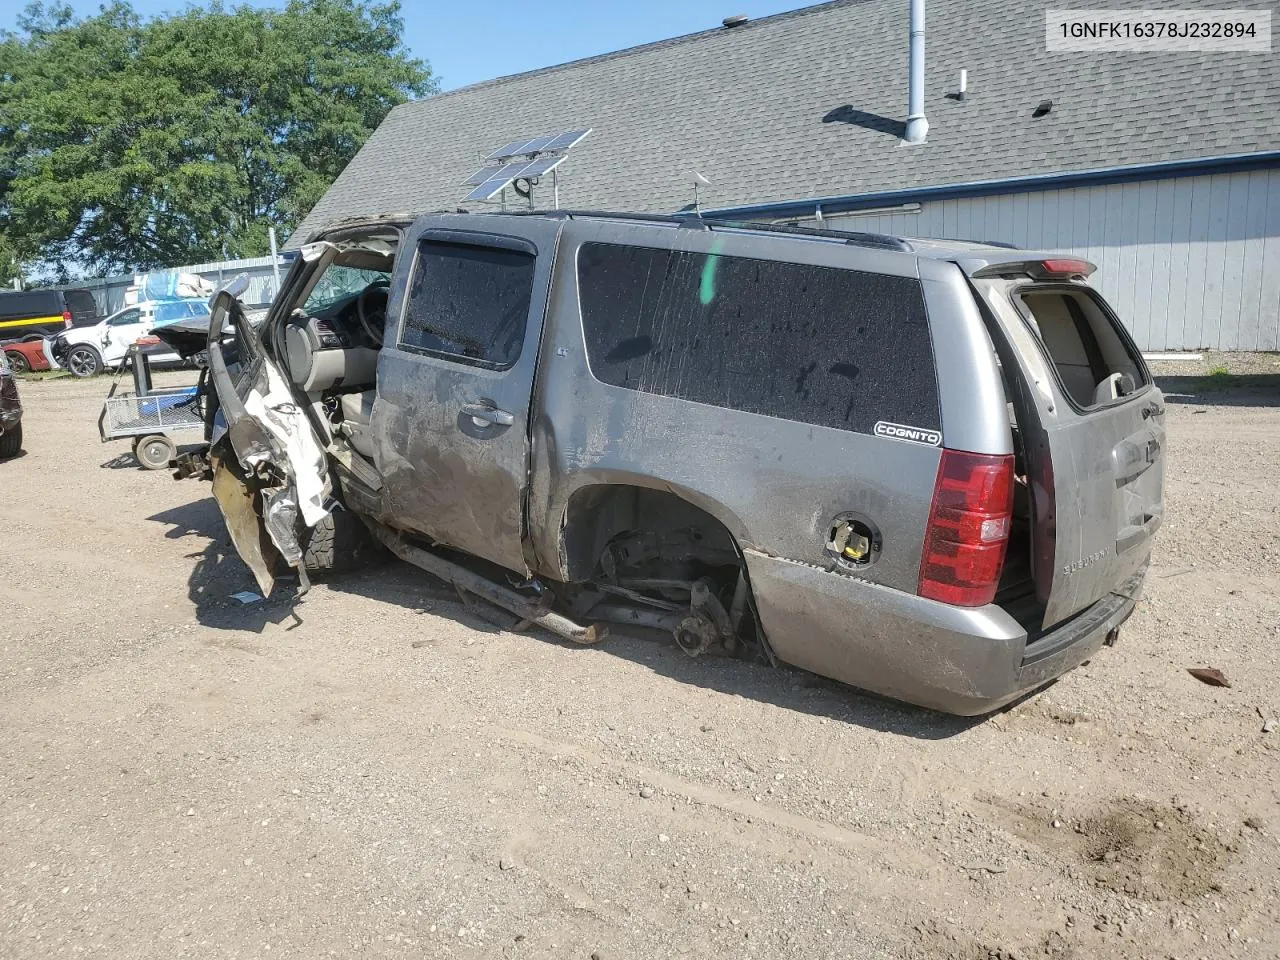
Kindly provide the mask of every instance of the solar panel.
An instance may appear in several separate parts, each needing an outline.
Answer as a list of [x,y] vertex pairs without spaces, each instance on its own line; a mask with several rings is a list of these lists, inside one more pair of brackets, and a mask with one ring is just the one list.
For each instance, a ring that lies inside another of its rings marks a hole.
[[535,159],[519,172],[518,177],[539,177],[548,173],[567,158],[563,153],[554,155],[544,155]]
[[485,158],[487,162],[499,161],[522,156],[531,156],[544,152],[553,152],[566,151],[574,146],[587,136],[592,131],[588,128],[580,130],[568,131],[548,136],[511,141]]
[[591,128],[561,133],[552,138],[541,150],[547,151],[566,151],[577,144],[591,132]]
[[542,136],[529,141],[523,145],[520,150],[520,155],[534,155],[546,149],[547,145],[556,139],[555,135],[549,136]]
[[499,161],[518,157],[534,155],[541,151],[551,142],[556,139],[556,135],[539,137],[530,139],[528,138],[512,141],[493,153],[486,157],[486,161]]
[[489,179],[503,167],[503,164],[492,164],[481,168],[463,181],[464,185],[477,185],[482,183]]
[[502,190],[511,183],[510,179],[501,181],[487,181],[477,187],[463,199],[465,201],[486,201],[491,199],[503,191]]
[[508,143],[485,158],[486,161],[492,161],[501,160],[521,155],[521,149],[526,143],[532,142],[527,138],[523,138]]
[[466,179],[463,184],[476,187],[465,197],[465,201],[483,201],[492,199],[514,180],[522,177],[535,178],[551,172],[566,159],[566,152],[592,132],[589,128],[529,139],[511,141],[485,158],[485,165]]

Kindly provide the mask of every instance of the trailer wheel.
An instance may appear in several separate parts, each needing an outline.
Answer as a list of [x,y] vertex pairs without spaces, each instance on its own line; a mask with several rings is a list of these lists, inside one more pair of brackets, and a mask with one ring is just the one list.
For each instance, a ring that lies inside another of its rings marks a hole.
[[165,469],[176,454],[176,447],[170,439],[162,435],[148,435],[139,438],[135,441],[133,449],[134,456],[142,467],[152,470]]

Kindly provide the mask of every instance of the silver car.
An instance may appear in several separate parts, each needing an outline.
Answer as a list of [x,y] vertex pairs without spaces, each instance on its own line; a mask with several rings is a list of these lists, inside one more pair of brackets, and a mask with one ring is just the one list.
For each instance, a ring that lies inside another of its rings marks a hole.
[[290,567],[306,589],[310,572],[361,563],[376,543],[466,590],[578,642],[600,642],[610,622],[665,629],[690,656],[714,651],[792,665],[884,695],[960,715],[987,712],[1069,670],[1115,639],[1138,599],[1162,508],[1164,401],[1122,323],[1087,281],[1093,265],[1070,257],[1001,247],[674,217],[559,213],[522,215],[453,214],[343,222],[305,244],[268,316],[251,324],[228,289],[216,295],[209,339],[210,379],[221,408],[211,424],[208,470],[232,535],[265,592]]

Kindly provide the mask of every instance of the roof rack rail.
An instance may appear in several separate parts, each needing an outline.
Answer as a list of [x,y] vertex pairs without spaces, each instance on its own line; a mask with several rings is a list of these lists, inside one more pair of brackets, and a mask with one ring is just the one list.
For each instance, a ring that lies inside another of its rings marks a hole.
[[914,249],[908,241],[902,238],[889,235],[851,231],[842,231],[824,228],[806,227],[764,222],[705,219],[706,223],[740,229],[799,235],[827,239],[839,239],[850,245],[867,246],[911,253]]
[[632,220],[643,222],[666,223],[693,229],[709,230],[726,229],[774,233],[834,241],[842,241],[848,245],[870,247],[901,252],[913,252],[914,248],[907,240],[890,235],[814,228],[752,221],[737,221],[703,217],[695,213],[670,214],[557,209],[548,211],[538,210],[509,211],[508,215],[553,217],[559,219],[592,218]]

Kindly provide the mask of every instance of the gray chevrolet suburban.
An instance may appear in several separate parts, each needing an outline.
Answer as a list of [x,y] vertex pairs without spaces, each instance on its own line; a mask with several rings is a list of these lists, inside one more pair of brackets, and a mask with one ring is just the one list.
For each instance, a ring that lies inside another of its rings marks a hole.
[[228,288],[215,297],[209,336],[209,452],[195,472],[210,478],[234,542],[266,593],[289,566],[307,589],[309,572],[359,564],[379,545],[515,615],[581,643],[600,642],[611,622],[666,630],[689,655],[713,651],[791,665],[883,695],[961,715],[992,711],[1094,656],[1134,611],[1162,513],[1164,403],[1138,351],[1112,310],[1086,281],[1094,266],[1074,258],[997,246],[674,217],[560,212],[534,214],[448,214],[341,222],[304,245],[267,317],[252,322]]

